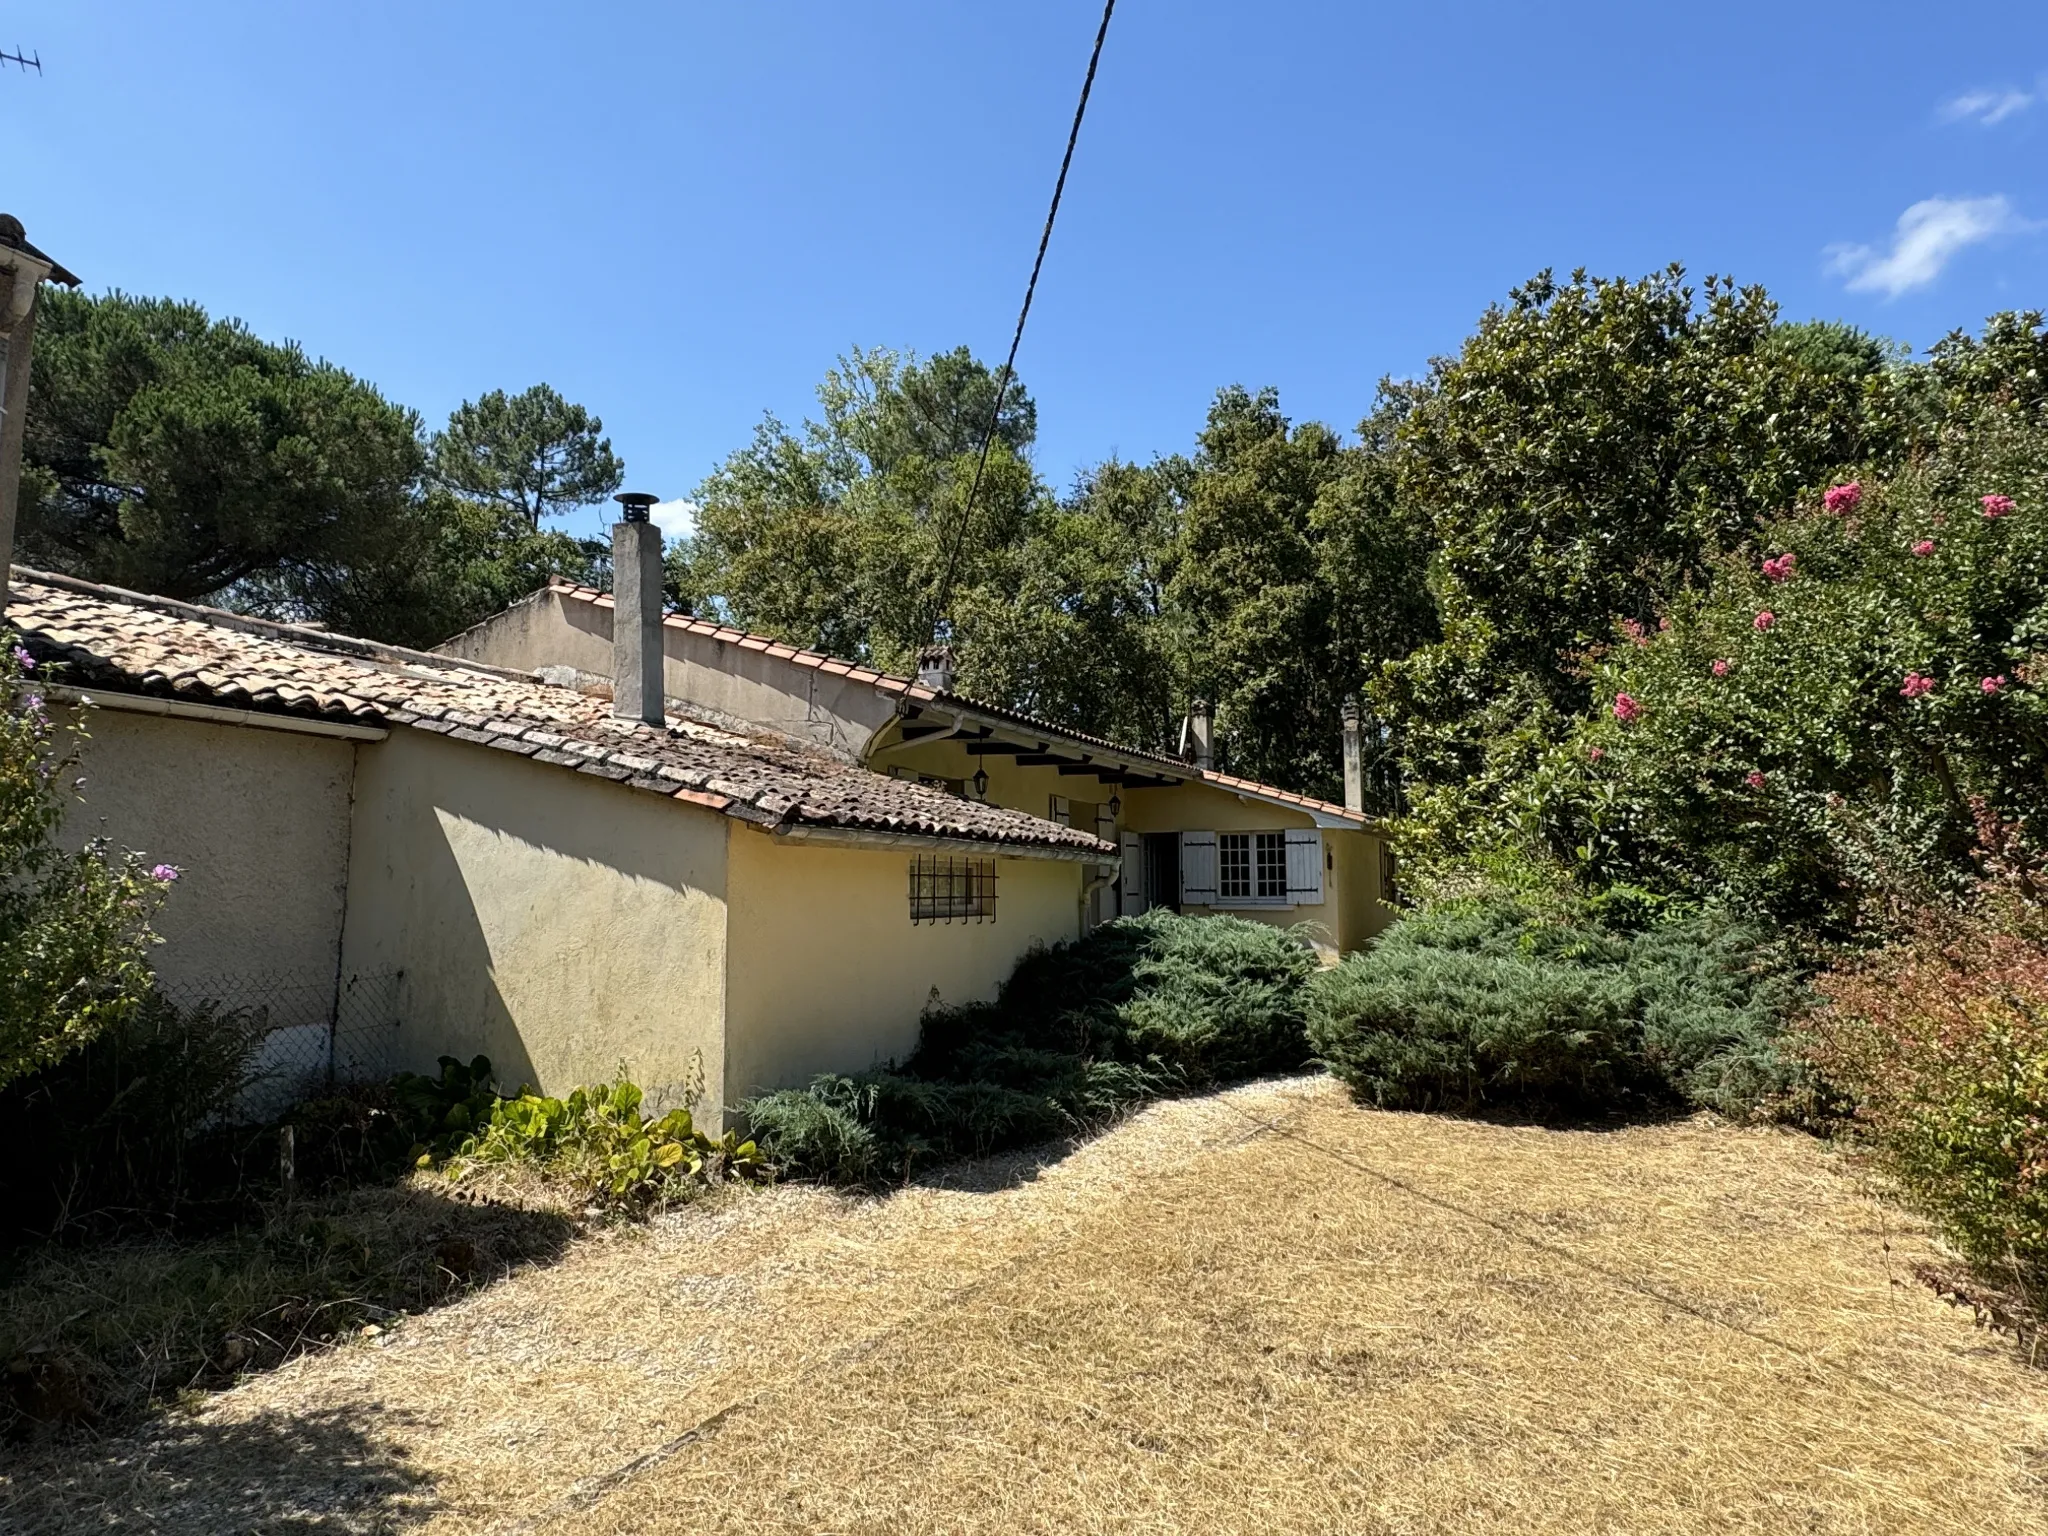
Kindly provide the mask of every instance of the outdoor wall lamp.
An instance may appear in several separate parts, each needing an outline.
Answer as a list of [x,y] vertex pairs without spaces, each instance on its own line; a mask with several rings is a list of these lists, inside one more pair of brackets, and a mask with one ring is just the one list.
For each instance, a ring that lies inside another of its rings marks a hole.
[[989,783],[989,777],[984,767],[978,767],[971,780],[976,800],[985,800]]

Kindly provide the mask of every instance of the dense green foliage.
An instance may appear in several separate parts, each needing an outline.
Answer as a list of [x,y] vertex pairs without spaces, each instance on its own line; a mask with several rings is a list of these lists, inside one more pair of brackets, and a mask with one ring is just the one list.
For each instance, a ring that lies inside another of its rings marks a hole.
[[155,939],[149,924],[165,888],[179,872],[95,838],[69,848],[59,836],[67,807],[83,781],[73,777],[84,726],[77,710],[60,714],[47,698],[49,674],[10,634],[0,634],[0,847],[0,1087],[60,1060],[134,1012],[153,981],[145,957]]
[[1085,938],[1025,956],[993,1002],[928,1013],[918,1051],[902,1066],[853,1076],[822,1076],[805,1089],[765,1094],[744,1107],[758,1141],[771,1159],[796,1174],[847,1182],[905,1175],[926,1164],[1028,1144],[1091,1128],[1148,1099],[1305,1064],[1304,988],[1315,961],[1306,944],[1270,926],[1226,918],[1191,919],[1156,911],[1107,924]]
[[198,305],[112,293],[94,298],[53,289],[42,296],[25,442],[20,559],[32,565],[154,593],[208,601],[401,643],[432,644],[539,585],[554,571],[584,579],[603,576],[602,551],[542,526],[542,519],[609,496],[623,474],[597,419],[542,385],[510,398],[498,391],[458,408],[444,431],[426,439],[419,417],[330,362],[310,360],[296,345],[265,342],[236,320],[214,321]]
[[592,1202],[608,1208],[643,1211],[682,1200],[729,1179],[757,1176],[765,1167],[755,1145],[730,1131],[715,1139],[696,1128],[689,1108],[676,1108],[656,1118],[644,1114],[642,1090],[624,1080],[574,1089],[563,1099],[527,1091],[495,1101],[472,1135],[459,1144],[447,1169],[455,1178],[472,1168],[505,1165],[527,1167],[547,1178],[567,1183]]
[[1760,931],[1719,914],[1664,918],[1639,928],[1616,919],[1627,907],[1617,902],[1563,909],[1532,898],[1496,894],[1446,902],[1395,925],[1375,947],[1316,977],[1310,988],[1309,1038],[1322,1059],[1364,1099],[1386,1108],[1586,1110],[1675,1098],[1735,1115],[1752,1114],[1796,1082],[1795,1067],[1778,1042],[1797,990],[1792,970]]

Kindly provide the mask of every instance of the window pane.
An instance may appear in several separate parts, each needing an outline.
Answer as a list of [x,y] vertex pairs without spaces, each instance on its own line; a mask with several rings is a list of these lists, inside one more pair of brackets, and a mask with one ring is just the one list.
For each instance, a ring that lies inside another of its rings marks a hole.
[[1250,834],[1221,834],[1218,839],[1219,855],[1219,895],[1224,898],[1248,899],[1252,894],[1252,859]]
[[1257,883],[1257,895],[1261,898],[1285,899],[1287,892],[1285,833],[1261,833],[1256,835]]

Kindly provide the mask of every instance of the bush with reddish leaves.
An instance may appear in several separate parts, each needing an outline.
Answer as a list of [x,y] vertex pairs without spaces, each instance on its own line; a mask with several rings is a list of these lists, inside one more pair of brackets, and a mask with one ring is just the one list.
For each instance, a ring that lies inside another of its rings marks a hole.
[[1822,1076],[1849,1099],[1883,1171],[1906,1201],[1930,1217],[1946,1240],[1980,1273],[2020,1295],[2037,1318],[2048,1310],[2048,911],[2038,873],[1993,857],[1994,873],[1969,911],[1929,908],[1894,942],[1819,978],[1823,1004],[1809,1021],[1811,1061]]

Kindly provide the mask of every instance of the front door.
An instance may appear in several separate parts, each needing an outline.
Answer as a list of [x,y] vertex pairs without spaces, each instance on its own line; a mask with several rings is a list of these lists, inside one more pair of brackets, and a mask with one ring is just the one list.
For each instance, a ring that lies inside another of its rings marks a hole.
[[1164,907],[1177,913],[1180,909],[1180,835],[1176,832],[1144,833],[1145,885],[1150,907]]

